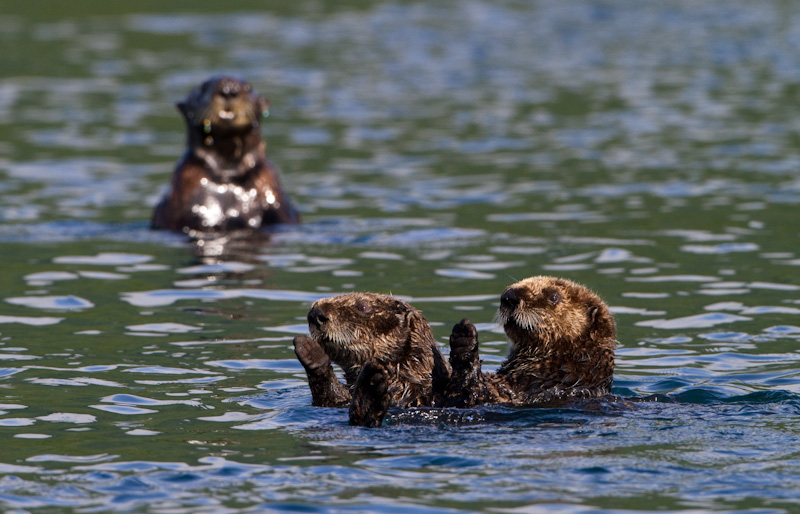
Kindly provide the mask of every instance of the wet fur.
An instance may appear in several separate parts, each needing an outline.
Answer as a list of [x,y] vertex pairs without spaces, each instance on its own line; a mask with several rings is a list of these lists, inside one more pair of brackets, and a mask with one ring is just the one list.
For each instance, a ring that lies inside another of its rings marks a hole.
[[223,232],[246,229],[253,230],[275,223],[299,223],[299,215],[284,191],[277,172],[266,157],[266,146],[261,137],[260,121],[270,103],[256,94],[248,83],[231,77],[220,76],[209,79],[189,93],[185,101],[177,104],[187,124],[187,148],[174,172],[169,190],[155,209],[151,224],[153,228],[189,232]]
[[571,281],[550,277],[539,276],[529,278],[508,287],[501,297],[501,304],[498,315],[511,344],[509,355],[496,373],[483,373],[478,355],[478,333],[467,318],[454,326],[450,341],[452,374],[445,396],[446,406],[469,407],[488,403],[535,404],[571,398],[591,398],[609,395],[613,377],[615,338],[615,323],[607,305],[590,290]]
[[[342,406],[350,403],[350,418],[352,425],[379,426],[388,407],[410,408],[431,406],[439,403],[450,378],[450,371],[422,314],[407,303],[390,296],[371,293],[353,293],[322,299],[313,304],[308,314],[310,336],[297,336],[294,341],[296,353],[308,376],[314,406]],[[331,363],[339,365],[344,372],[346,386],[336,379]]]

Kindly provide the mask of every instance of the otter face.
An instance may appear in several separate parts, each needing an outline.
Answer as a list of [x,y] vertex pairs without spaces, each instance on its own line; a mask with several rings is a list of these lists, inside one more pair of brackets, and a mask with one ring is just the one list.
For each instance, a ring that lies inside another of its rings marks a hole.
[[260,118],[266,113],[269,103],[266,99],[260,98],[252,89],[250,84],[235,78],[224,76],[220,76],[209,79],[190,92],[185,101],[178,103],[178,107],[183,114],[189,126],[199,128],[206,134],[214,132],[246,131],[258,126]]
[[307,317],[311,336],[320,344],[333,361],[343,366],[359,366],[376,357],[388,358],[397,356],[403,349],[416,326],[415,321],[422,318],[418,311],[408,304],[389,296],[371,293],[349,293],[319,300],[312,305]]
[[[603,301],[586,288],[567,280],[541,276],[535,276],[509,286],[501,296],[498,316],[511,343],[519,350],[534,350],[541,347],[566,344],[593,339],[598,335],[614,337],[614,328],[613,321]],[[599,334],[598,331],[611,333]]]

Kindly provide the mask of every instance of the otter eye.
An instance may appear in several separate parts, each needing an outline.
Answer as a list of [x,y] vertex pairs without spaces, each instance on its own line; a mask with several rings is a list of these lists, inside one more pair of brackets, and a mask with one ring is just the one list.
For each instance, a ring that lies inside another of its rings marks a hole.
[[370,304],[363,302],[359,302],[356,307],[359,313],[364,314],[369,314],[372,310],[372,308]]
[[550,293],[548,297],[548,301],[553,305],[557,304],[561,301],[561,297],[559,293],[555,292],[551,293]]

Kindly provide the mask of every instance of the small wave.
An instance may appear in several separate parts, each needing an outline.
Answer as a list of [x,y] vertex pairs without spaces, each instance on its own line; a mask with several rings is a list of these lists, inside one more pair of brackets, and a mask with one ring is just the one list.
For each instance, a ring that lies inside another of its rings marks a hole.
[[182,300],[200,300],[207,301],[240,298],[249,298],[265,300],[300,302],[312,302],[331,294],[326,294],[284,290],[234,289],[219,290],[203,289],[168,289],[138,292],[122,292],[122,299],[132,305],[138,307],[160,307],[167,306]]
[[680,249],[685,252],[697,254],[723,254],[741,252],[750,252],[757,251],[761,248],[757,244],[751,243],[723,243],[715,245],[683,245]]
[[485,465],[483,461],[479,459],[473,459],[451,455],[415,455],[413,456],[397,456],[360,460],[357,464],[369,467],[378,468],[422,470],[433,467],[433,468],[442,467],[460,469]]
[[96,265],[99,266],[128,266],[147,263],[153,259],[154,256],[139,254],[116,252],[101,252],[93,256],[64,256],[53,258],[53,263],[64,264]]
[[290,360],[246,359],[240,360],[230,360],[206,361],[205,364],[209,366],[215,366],[235,370],[243,370],[256,369],[267,370],[284,373],[294,373],[303,371],[302,365],[296,360]]
[[133,332],[152,332],[170,334],[174,334],[179,333],[179,334],[192,332],[199,330],[202,328],[183,324],[171,322],[166,322],[162,323],[155,323],[127,326],[126,328]]
[[435,273],[440,276],[452,278],[471,279],[476,279],[483,280],[495,278],[495,274],[463,269],[455,269],[452,268],[448,269],[437,269]]
[[79,310],[88,309],[94,307],[93,303],[82,298],[72,295],[65,296],[40,296],[18,297],[7,298],[6,302],[16,305],[48,310]]
[[724,313],[715,312],[711,313],[703,314],[671,319],[659,319],[636,322],[636,326],[649,327],[663,329],[678,329],[701,328],[706,328],[739,321],[747,321],[752,320],[752,318]]
[[177,235],[151,231],[146,221],[124,224],[96,222],[83,220],[60,220],[58,221],[29,224],[0,224],[0,242],[19,242],[32,243],[69,242],[101,239],[126,242],[173,242],[180,239]]
[[58,423],[87,424],[96,422],[97,417],[86,414],[66,413],[60,412],[58,413],[54,413],[36,418],[37,420]]

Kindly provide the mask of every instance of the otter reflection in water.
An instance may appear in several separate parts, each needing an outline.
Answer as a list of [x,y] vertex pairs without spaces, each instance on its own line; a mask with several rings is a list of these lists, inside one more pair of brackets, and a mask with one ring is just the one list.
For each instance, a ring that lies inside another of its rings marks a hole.
[[258,96],[249,83],[231,77],[222,76],[209,79],[189,93],[185,101],[177,104],[187,124],[187,149],[174,172],[170,188],[156,208],[152,220],[152,228],[189,232],[221,232],[243,229],[253,230],[274,223],[299,223],[300,217],[283,189],[277,172],[267,159],[260,129],[260,119],[267,114],[268,101]]
[[[311,336],[296,336],[294,342],[296,355],[306,370],[312,395],[312,404],[318,406],[350,406],[350,423],[356,425],[379,426],[389,407],[407,408],[439,405],[449,379],[450,371],[422,314],[409,304],[390,296],[371,293],[352,293],[319,300],[312,305],[307,317]],[[347,385],[338,381],[330,362],[336,363],[343,369]]]
[[[454,327],[450,339],[450,376],[443,391],[437,386],[445,375],[441,371],[432,380],[434,401],[416,404],[464,408],[487,404],[536,405],[575,398],[596,398],[610,394],[614,368],[615,324],[607,305],[592,291],[571,281],[552,277],[535,276],[509,286],[501,295],[498,315],[511,344],[510,353],[496,373],[482,373],[478,352],[478,334],[474,326],[466,318]],[[392,359],[372,359],[374,342],[387,340],[372,332],[381,323],[359,324],[360,332],[342,329],[337,321],[331,321],[325,312],[321,312],[323,321],[330,324],[325,333],[349,335],[334,336],[338,342],[335,349],[319,349],[321,361],[326,350],[333,360],[342,353],[359,355],[359,372],[351,372],[348,383],[352,384],[352,405],[358,404],[361,417],[353,418],[351,406],[351,423],[379,427],[391,403],[381,384],[391,378],[396,390],[403,387],[404,377],[393,370]],[[343,387],[342,401],[350,400],[350,391]],[[420,367],[413,376],[416,381],[426,368]],[[308,319],[313,326],[315,322],[313,307]]]

